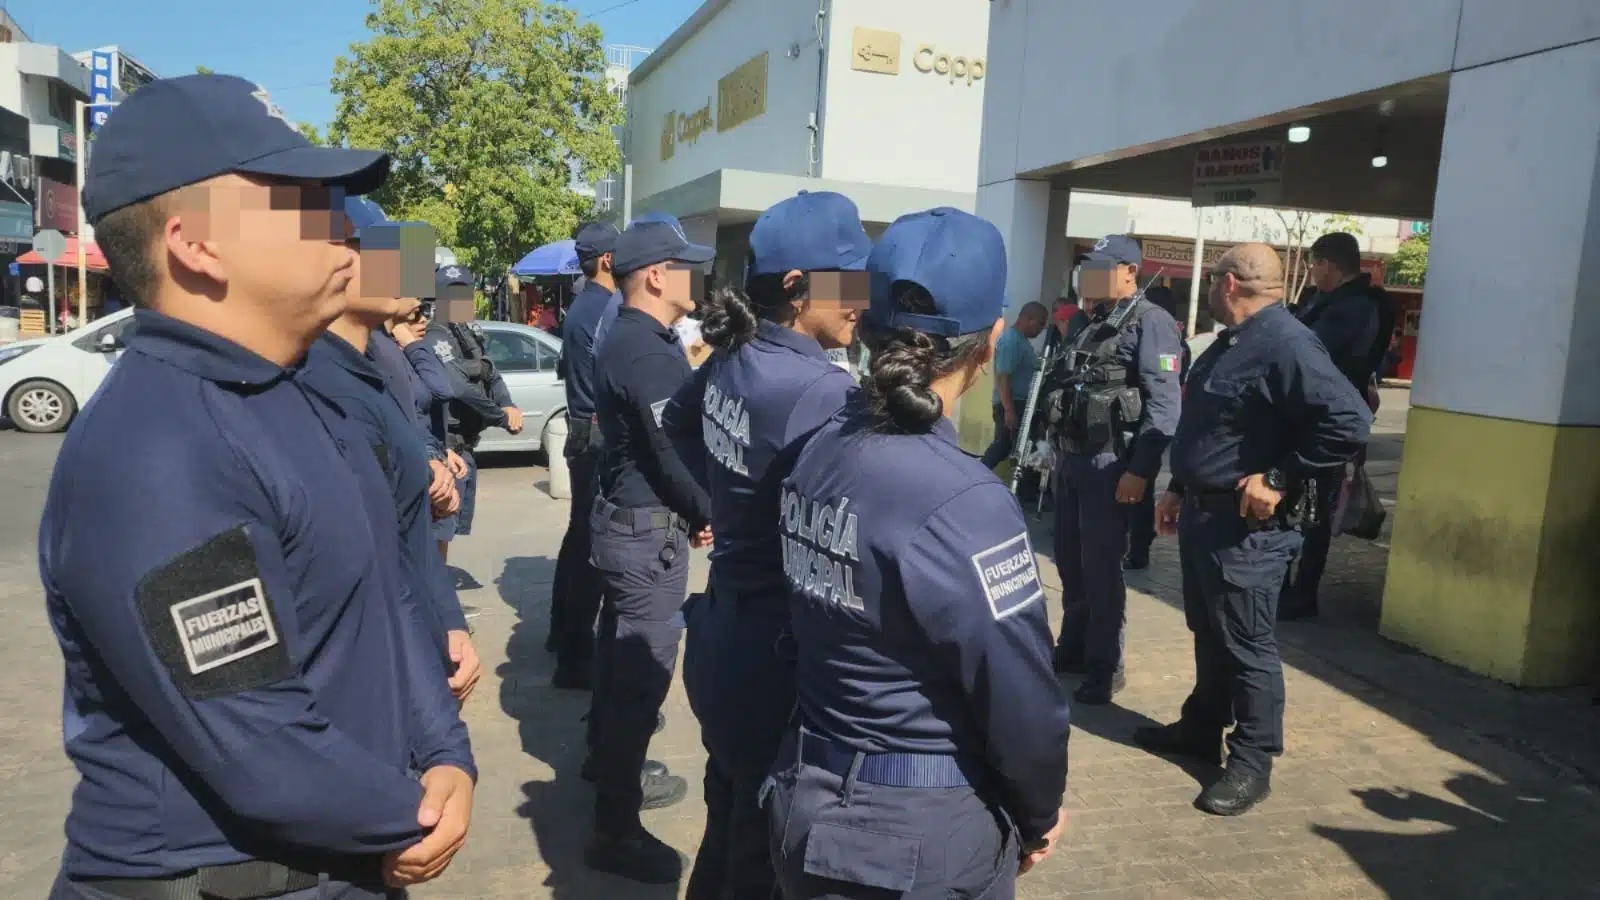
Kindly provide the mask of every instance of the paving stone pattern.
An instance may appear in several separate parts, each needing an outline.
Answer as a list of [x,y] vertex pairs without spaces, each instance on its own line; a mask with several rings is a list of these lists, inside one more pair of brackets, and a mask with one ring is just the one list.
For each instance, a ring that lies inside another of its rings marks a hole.
[[[1113,707],[1075,709],[1069,788],[1070,827],[1059,853],[1019,883],[1023,898],[1369,898],[1600,898],[1600,800],[1580,782],[1553,775],[1548,766],[1430,711],[1474,702],[1459,681],[1447,681],[1459,695],[1405,699],[1300,650],[1324,625],[1299,625],[1287,651],[1288,750],[1277,766],[1273,796],[1259,811],[1233,820],[1205,816],[1190,805],[1211,772],[1148,756],[1128,743],[1134,727],[1174,717],[1193,677],[1191,644],[1178,603],[1176,546],[1158,541],[1151,569],[1130,578],[1128,688]],[[451,559],[472,582],[462,597],[483,609],[475,637],[488,671],[466,711],[481,769],[470,842],[443,880],[412,893],[423,900],[506,898],[584,900],[678,897],[683,887],[644,887],[584,869],[580,854],[592,816],[592,790],[578,777],[587,695],[550,688],[552,660],[543,650],[553,561],[566,519],[566,505],[543,492],[544,469],[508,466],[483,472],[476,534],[457,543]],[[53,440],[0,432],[0,497],[6,497],[0,542],[0,648],[11,676],[0,710],[0,898],[43,898],[57,865],[64,813],[74,777],[60,750],[60,660],[41,611],[32,541]],[[643,816],[656,833],[692,858],[703,822],[699,781],[703,760],[697,728],[679,685],[667,702],[668,728],[655,738],[650,752],[692,783],[685,803]],[[1381,565],[1382,547],[1340,544],[1334,578],[1353,594],[1372,590],[1372,557]],[[694,580],[704,579],[705,556],[696,554]],[[1041,530],[1034,546],[1050,546]],[[1046,583],[1059,585],[1047,564]]]

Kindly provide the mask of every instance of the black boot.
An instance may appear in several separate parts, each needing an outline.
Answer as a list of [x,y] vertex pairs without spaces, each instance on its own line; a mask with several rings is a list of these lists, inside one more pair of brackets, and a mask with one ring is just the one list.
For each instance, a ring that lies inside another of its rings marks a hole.
[[584,850],[584,862],[587,867],[646,884],[673,884],[679,881],[683,873],[683,860],[676,850],[658,839],[640,826],[638,829],[622,835],[609,834],[596,830]]
[[1230,771],[1200,794],[1196,802],[1198,808],[1213,815],[1232,816],[1243,814],[1269,797],[1271,792],[1270,778],[1247,775]]
[[[668,776],[669,771],[665,764],[655,760],[646,759],[641,769],[641,775],[644,780],[654,777]],[[586,755],[580,770],[580,775],[585,782],[593,783],[595,779],[592,756]]]
[[1126,682],[1124,673],[1119,671],[1110,676],[1090,675],[1074,692],[1073,699],[1080,704],[1089,705],[1105,705],[1110,703],[1114,695],[1125,688]]
[[1223,761],[1222,736],[1220,729],[1209,735],[1200,735],[1180,721],[1166,726],[1148,726],[1135,729],[1132,739],[1135,745],[1154,754],[1186,758],[1212,765],[1221,765]]
[[1053,660],[1053,667],[1056,674],[1078,675],[1087,673],[1086,663],[1082,655],[1071,651],[1064,647],[1059,645],[1054,649]]

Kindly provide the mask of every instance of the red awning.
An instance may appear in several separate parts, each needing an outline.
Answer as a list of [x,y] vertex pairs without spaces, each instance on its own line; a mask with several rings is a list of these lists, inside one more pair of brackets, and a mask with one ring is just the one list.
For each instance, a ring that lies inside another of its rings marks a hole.
[[[108,271],[109,267],[103,255],[95,243],[89,241],[84,248],[87,268],[96,271]],[[74,268],[78,265],[78,237],[68,236],[66,251],[57,259],[53,261],[55,265]],[[16,259],[17,264],[29,264],[36,265],[43,264],[47,261],[36,251],[30,251]]]

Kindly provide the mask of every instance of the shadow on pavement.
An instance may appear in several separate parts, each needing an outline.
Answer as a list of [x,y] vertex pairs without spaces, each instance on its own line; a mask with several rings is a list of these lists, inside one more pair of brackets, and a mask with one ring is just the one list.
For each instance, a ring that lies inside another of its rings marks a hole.
[[[1408,833],[1380,832],[1313,825],[1312,832],[1338,845],[1391,900],[1435,900],[1441,898],[1500,900],[1540,897],[1600,898],[1600,869],[1595,866],[1592,830],[1534,826],[1536,821],[1586,816],[1587,810],[1562,794],[1535,797],[1473,773],[1460,773],[1443,785],[1453,797],[1439,797],[1398,788],[1352,790],[1366,810],[1403,826]],[[1574,888],[1588,880],[1588,889]]]
[[583,863],[583,851],[593,824],[594,790],[579,776],[585,749],[585,721],[590,699],[589,692],[556,690],[549,685],[555,658],[542,648],[548,632],[550,592],[555,560],[547,557],[511,557],[497,581],[500,599],[517,615],[506,646],[506,661],[501,667],[501,709],[517,722],[522,750],[547,765],[555,772],[553,780],[524,782],[517,814],[528,820],[548,874],[543,884],[555,900],[663,900],[678,897],[678,885],[648,886],[589,870]]
[[[1075,730],[1080,729],[1110,742],[1133,748],[1142,753],[1147,752],[1133,743],[1132,736],[1136,729],[1148,726],[1158,726],[1166,723],[1155,721],[1142,713],[1122,707],[1114,703],[1102,706],[1094,706],[1078,703],[1072,704],[1072,725]],[[1197,761],[1163,757],[1159,757],[1172,766],[1181,770],[1194,779],[1199,787],[1205,788],[1218,778],[1222,771],[1219,767],[1206,765]]]

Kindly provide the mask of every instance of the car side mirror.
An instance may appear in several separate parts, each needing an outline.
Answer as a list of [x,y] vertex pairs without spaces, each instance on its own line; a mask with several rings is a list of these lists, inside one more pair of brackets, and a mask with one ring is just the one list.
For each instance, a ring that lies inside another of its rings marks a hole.
[[115,352],[123,348],[123,343],[115,333],[108,333],[100,337],[97,342],[97,346],[100,352],[105,353],[110,353]]

